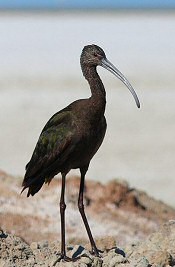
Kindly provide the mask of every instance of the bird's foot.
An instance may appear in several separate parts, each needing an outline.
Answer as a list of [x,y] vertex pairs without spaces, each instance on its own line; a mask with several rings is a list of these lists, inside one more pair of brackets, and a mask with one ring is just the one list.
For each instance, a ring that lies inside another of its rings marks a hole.
[[57,263],[61,261],[61,260],[67,262],[74,262],[80,259],[80,257],[72,258],[69,257],[64,254],[60,254],[59,258],[54,262],[52,266],[54,267]]
[[95,247],[94,246],[90,252],[90,254],[97,257],[102,258],[102,256],[103,255],[99,254],[104,252],[100,250]]

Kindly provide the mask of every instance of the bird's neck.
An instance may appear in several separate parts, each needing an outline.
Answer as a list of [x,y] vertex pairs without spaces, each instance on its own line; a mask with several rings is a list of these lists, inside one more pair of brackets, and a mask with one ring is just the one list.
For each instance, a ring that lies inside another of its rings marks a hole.
[[88,82],[90,86],[91,91],[91,95],[90,100],[95,109],[98,109],[104,114],[106,103],[106,94],[104,86],[98,74],[95,66],[90,66],[92,67],[86,66],[82,66],[82,71],[85,78]]

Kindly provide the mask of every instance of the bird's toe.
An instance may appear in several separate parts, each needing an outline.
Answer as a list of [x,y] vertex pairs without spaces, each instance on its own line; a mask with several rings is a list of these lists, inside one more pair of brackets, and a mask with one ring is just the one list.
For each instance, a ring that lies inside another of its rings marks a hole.
[[103,253],[103,251],[96,249],[98,248],[93,248],[90,252],[90,254],[97,257],[102,258],[102,255],[99,253]]

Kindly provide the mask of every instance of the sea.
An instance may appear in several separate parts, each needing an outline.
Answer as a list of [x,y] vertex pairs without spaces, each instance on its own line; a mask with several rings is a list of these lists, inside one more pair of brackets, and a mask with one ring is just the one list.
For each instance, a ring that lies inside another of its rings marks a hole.
[[[103,48],[107,57],[128,79],[137,93],[142,107],[138,109],[131,94],[124,84],[110,73],[98,66],[98,71],[106,88],[107,96],[106,118],[108,126],[106,135],[103,143],[96,155],[92,159],[86,179],[92,179],[105,183],[112,179],[125,179],[131,186],[147,192],[150,195],[175,207],[175,13],[171,11],[112,11],[52,12],[0,12],[0,164],[0,168],[10,174],[22,177],[25,171],[25,166],[30,158],[41,131],[45,124],[52,115],[76,99],[90,97],[89,87],[81,72],[79,60],[82,49],[86,44],[96,44]],[[79,170],[72,170],[69,175],[79,175]]]

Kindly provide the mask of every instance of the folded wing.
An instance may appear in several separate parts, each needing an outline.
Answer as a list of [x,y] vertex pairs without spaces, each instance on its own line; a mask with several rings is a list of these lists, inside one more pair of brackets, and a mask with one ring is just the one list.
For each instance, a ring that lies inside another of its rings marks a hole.
[[27,196],[32,195],[39,191],[42,186],[44,182],[50,182],[54,175],[61,171],[59,169],[64,162],[69,156],[75,146],[76,142],[75,138],[76,126],[74,120],[73,114],[68,110],[64,109],[53,116],[48,122],[45,126],[40,135],[39,139],[37,143],[30,161],[26,166],[26,173],[23,182],[23,192],[26,188],[30,188],[29,189]]

